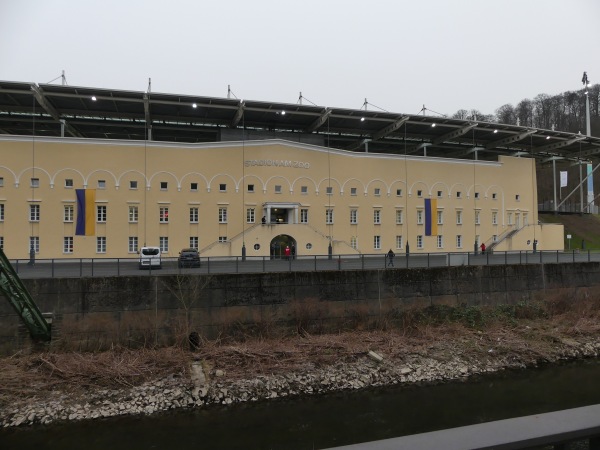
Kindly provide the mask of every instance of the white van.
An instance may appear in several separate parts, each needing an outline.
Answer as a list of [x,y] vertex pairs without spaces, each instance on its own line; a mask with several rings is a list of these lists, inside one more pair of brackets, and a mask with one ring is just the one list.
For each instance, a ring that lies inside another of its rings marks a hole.
[[159,247],[141,247],[139,254],[139,269],[161,269],[161,251]]

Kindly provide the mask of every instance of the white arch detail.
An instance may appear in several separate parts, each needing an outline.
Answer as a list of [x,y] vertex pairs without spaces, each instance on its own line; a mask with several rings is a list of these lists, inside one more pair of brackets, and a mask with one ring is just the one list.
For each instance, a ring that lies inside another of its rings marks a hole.
[[227,177],[232,180],[233,183],[235,187],[236,193],[238,189],[238,184],[234,178],[229,174],[225,173],[218,173],[213,176],[210,180],[207,187],[208,192],[210,192],[213,181],[218,177],[222,176]]
[[32,167],[26,168],[21,171],[18,175],[16,179],[15,186],[18,186],[20,182],[21,177],[27,172],[31,170],[32,171],[39,170],[45,174],[48,178],[49,183],[51,179],[51,178],[50,174],[44,169],[40,167],[34,166]]
[[369,181],[365,187],[365,189],[364,194],[367,195],[368,193],[368,189],[373,183],[378,182],[382,183],[385,188],[386,192],[389,192],[389,186],[383,180],[379,179],[371,179],[373,180]]
[[122,178],[126,175],[130,173],[136,173],[142,176],[142,177],[146,185],[148,180],[147,181],[145,174],[138,170],[132,169],[131,169],[124,172],[118,177],[117,182],[117,187],[120,186]]
[[346,184],[352,181],[357,181],[361,186],[364,194],[365,190],[366,192],[366,187],[364,183],[358,179],[356,178],[350,178],[345,181],[341,187],[341,191],[342,195],[344,193]]
[[178,179],[172,172],[166,171],[158,171],[160,172],[156,172],[148,179],[146,188],[149,190],[151,188],[152,180],[157,176],[161,174],[166,174],[171,176],[175,181],[177,185],[177,188],[179,191],[180,187],[180,183]]
[[53,176],[51,180],[51,188],[55,183],[56,178],[60,173],[68,171],[72,171],[79,175],[83,184],[85,182],[85,178],[83,174],[79,170],[72,168],[65,168],[58,170]]
[[[264,181],[258,176],[254,174],[246,174],[239,180],[238,185],[243,183],[245,179],[249,178],[253,178],[257,180],[261,185],[261,190],[264,192],[266,190],[266,186]],[[242,188],[243,189],[244,189],[243,185]]]
[[316,192],[318,190],[318,186],[316,182],[311,178],[307,176],[300,176],[293,180],[293,181],[291,184],[291,192],[292,190],[292,193],[295,188],[296,183],[303,179],[305,179],[311,182],[312,182]]
[[0,166],[0,169],[4,169],[10,173],[13,177],[13,184],[17,183],[17,176],[14,171],[9,168],[5,166]]
[[207,178],[201,173],[197,172],[188,172],[182,176],[180,183],[181,183],[182,185],[186,178],[193,176],[197,176],[201,177],[204,181],[205,185],[205,187],[208,191],[209,187],[209,182]]
[[275,179],[280,178],[286,181],[288,185],[288,190],[291,191],[292,187],[292,186],[289,180],[285,177],[281,175],[274,175],[270,177],[265,181],[264,186],[263,192],[267,192],[266,191],[270,182]]
[[408,195],[411,196],[414,188],[419,185],[421,185],[425,188],[422,190],[429,192],[430,192],[429,189],[428,185],[423,181],[421,180],[417,180],[419,181],[415,181],[409,188],[409,190]]
[[444,186],[448,192],[448,196],[452,195],[449,187],[446,183],[440,181],[436,181],[431,187],[429,192],[429,196],[432,196],[432,193],[434,189],[438,184]]
[[389,191],[388,189],[387,195],[389,196],[391,195],[391,191],[393,187],[395,184],[399,184],[404,185],[404,186],[406,190],[407,186],[406,181],[405,181],[398,179],[393,181],[392,181],[389,186]]
[[84,181],[84,187],[87,187],[90,177],[96,173],[98,173],[103,172],[113,177],[113,179],[115,187],[117,186],[117,177],[110,171],[106,169],[96,169],[88,174]]
[[331,178],[327,177],[329,178],[323,178],[320,182],[319,180],[317,191],[316,193],[318,194],[320,189],[318,188],[320,187],[322,183],[326,182],[333,181],[337,184],[340,191],[341,193],[341,185],[339,181],[335,178]]

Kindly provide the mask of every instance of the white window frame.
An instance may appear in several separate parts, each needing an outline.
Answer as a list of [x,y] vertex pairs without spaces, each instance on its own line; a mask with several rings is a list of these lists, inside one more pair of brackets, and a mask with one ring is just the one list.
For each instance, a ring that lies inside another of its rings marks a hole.
[[189,219],[190,223],[195,223],[193,224],[199,223],[199,208],[197,207],[190,207],[189,210]]
[[99,223],[106,223],[107,221],[107,206],[105,205],[96,205],[96,222]]
[[107,251],[107,240],[105,236],[97,236],[96,239],[96,253],[101,254],[105,254]]
[[398,250],[403,248],[403,236],[401,235],[396,235],[395,239],[396,243],[396,249],[398,249]]
[[443,225],[443,210],[439,210],[438,208],[437,213],[437,224],[439,225]]
[[329,225],[334,223],[334,215],[333,208],[328,208],[325,210],[326,216],[326,224]]
[[198,249],[199,247],[199,238],[196,236],[190,236],[189,239],[189,247],[191,248]]
[[218,223],[224,224],[228,223],[227,220],[228,219],[227,214],[227,208],[225,207],[219,207],[218,214]]
[[442,249],[443,247],[443,235],[437,235],[437,247],[438,249]]
[[417,249],[422,249],[424,248],[424,244],[423,237],[422,235],[417,235],[416,237],[417,245]]
[[463,247],[463,242],[462,235],[458,234],[460,235],[456,235],[456,246],[458,249],[462,249]]
[[65,236],[63,239],[63,254],[72,254],[74,250],[74,243],[73,236]]
[[255,223],[255,208],[247,208],[246,211],[246,222],[249,223]]
[[169,207],[167,206],[160,206],[159,209],[159,223],[169,223]]
[[28,253],[32,246],[33,248],[35,253],[38,254],[40,250],[40,240],[39,236],[30,236],[29,241]]
[[131,223],[137,223],[139,219],[139,209],[137,205],[129,205],[128,210],[128,222]]
[[167,236],[160,236],[159,239],[159,246],[161,253],[168,253],[169,251],[169,237]]
[[139,249],[139,241],[137,236],[129,236],[128,239],[128,253],[137,253]]
[[403,223],[403,210],[401,209],[396,209],[396,224],[398,225],[402,225]]
[[300,223],[305,224],[309,223],[308,222],[308,209],[304,208],[302,209],[300,209]]
[[417,225],[423,225],[423,216],[424,210],[420,209],[417,209]]
[[381,248],[381,236],[379,235],[374,235],[373,244],[375,250],[380,250]]
[[40,221],[41,213],[41,205],[37,204],[30,204],[29,207],[29,221],[32,222],[38,222]]
[[351,209],[350,212],[350,224],[354,225],[358,224],[358,210],[356,209]]
[[74,220],[74,205],[64,205],[64,209],[63,222],[68,223],[72,223]]
[[373,223],[376,225],[380,225],[381,223],[381,209],[374,209],[373,212]]

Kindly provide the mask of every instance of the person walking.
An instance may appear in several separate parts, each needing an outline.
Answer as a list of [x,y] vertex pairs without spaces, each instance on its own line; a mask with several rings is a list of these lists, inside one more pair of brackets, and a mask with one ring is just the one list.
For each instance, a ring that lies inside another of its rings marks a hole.
[[388,262],[387,266],[391,266],[394,267],[394,262],[393,262],[395,255],[391,248],[387,254]]
[[486,250],[486,246],[485,243],[482,243],[480,247],[481,247],[481,251],[483,255],[484,254]]

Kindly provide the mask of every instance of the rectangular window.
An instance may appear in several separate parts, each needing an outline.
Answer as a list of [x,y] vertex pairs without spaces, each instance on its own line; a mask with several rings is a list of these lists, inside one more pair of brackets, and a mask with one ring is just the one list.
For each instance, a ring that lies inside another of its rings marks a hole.
[[72,236],[68,236],[63,238],[63,253],[68,254],[73,253],[73,238]]
[[301,186],[301,194],[306,194],[308,193],[308,189],[307,186]]
[[160,237],[159,238],[159,246],[161,253],[167,253],[169,250],[169,238],[164,236]]
[[459,191],[457,191],[456,196],[456,198],[460,198],[462,197],[462,193]]
[[100,237],[100,236],[96,238],[96,253],[106,253],[107,247],[107,242],[106,237]]
[[218,222],[221,223],[227,223],[227,208],[221,207],[218,211]]
[[159,223],[168,223],[169,221],[169,207],[159,207]]
[[528,213],[523,213],[523,225],[526,226],[528,225]]
[[32,222],[39,222],[40,220],[40,205],[37,204],[33,204],[29,206],[29,221]]
[[357,194],[357,188],[353,187],[352,189],[351,187],[351,196],[356,196]]
[[72,205],[64,205],[64,222],[73,222],[74,220],[74,206]]
[[282,191],[282,186],[280,185],[275,185],[275,193],[280,194]]
[[129,213],[128,215],[129,219],[129,223],[137,223],[138,221],[138,206],[134,205],[131,205],[127,208],[129,209]]
[[396,240],[396,249],[402,249],[403,245],[403,239],[402,235],[396,235],[395,242]]
[[380,188],[374,188],[374,195],[376,196],[380,196]]
[[396,212],[396,224],[402,224],[403,222],[403,210],[399,209],[397,209]]
[[333,224],[333,209],[326,209],[326,224]]
[[247,187],[247,192],[253,193],[254,191],[255,193],[255,188],[254,184],[248,184]]
[[39,178],[31,178],[31,182],[30,187],[36,188],[39,187]]
[[351,236],[350,243],[352,249],[357,249],[357,237],[355,236]]
[[247,223],[255,223],[255,209],[253,208],[247,208],[246,213],[246,217]]
[[37,254],[39,253],[40,249],[40,241],[38,236],[31,236],[29,239],[29,247],[28,251],[30,251],[33,247],[34,252]]
[[492,199],[495,200],[497,199],[497,193],[492,193]]
[[194,191],[198,191],[198,183],[194,182],[191,182],[190,185],[190,190],[196,192]]
[[475,192],[475,199],[479,199],[479,192]]
[[328,195],[332,195],[333,190],[332,190],[333,188],[329,186],[329,187],[326,188],[326,194]]
[[73,188],[73,179],[65,179],[65,188]]
[[98,180],[97,185],[99,189],[105,189],[106,185],[106,184],[105,180]]
[[199,221],[199,208],[197,207],[190,207],[189,210],[189,217],[190,223],[198,223]]
[[480,212],[481,211],[477,210],[475,212],[475,223],[476,225],[480,225]]
[[421,209],[417,210],[417,224],[422,225],[423,223],[423,210],[419,210]]
[[417,249],[423,249],[423,236],[421,235],[417,235],[416,240],[417,238]]
[[381,210],[377,209],[376,208],[373,212],[373,216],[374,224],[381,224]]
[[492,241],[495,242],[499,241],[498,240],[498,236],[497,235],[493,235],[492,237]]
[[3,222],[4,220],[4,215],[5,207],[3,203],[0,203],[0,222]]
[[437,196],[438,198],[442,198],[443,194],[442,191],[437,191]]
[[189,247],[191,248],[198,249],[199,247],[199,240],[197,236],[193,236],[189,238]]
[[374,244],[374,249],[377,250],[381,249],[381,238],[379,235],[375,235],[374,237],[373,246]]
[[492,223],[493,225],[497,225],[498,221],[497,220],[498,212],[496,211],[492,211]]
[[438,225],[442,225],[443,223],[443,212],[442,210],[438,210],[437,213],[437,223]]
[[442,249],[443,247],[443,235],[438,235],[437,238],[437,247],[438,249]]
[[105,223],[107,220],[107,206],[105,205],[97,205],[96,209],[97,211],[97,222],[100,223]]
[[160,190],[163,190],[164,191],[168,189],[168,182],[163,182],[165,181],[161,182],[160,183]]
[[2,236],[0,236],[0,249],[3,249],[4,247],[4,237]]
[[462,211],[458,210],[460,211],[456,211],[456,224],[458,225],[462,225],[463,221],[462,220]]
[[507,212],[507,217],[508,225],[513,225],[513,215],[510,211],[508,214]]
[[515,197],[516,202],[517,201],[520,201],[520,196],[518,193]]
[[3,187],[4,185],[4,178],[2,177],[0,177],[0,187]]
[[350,212],[350,224],[357,224],[357,215],[358,211],[355,209],[351,209]]
[[417,190],[417,197],[422,197],[422,190]]
[[218,238],[218,242],[221,243],[226,243],[227,241],[227,237],[225,236],[219,236]]
[[219,183],[219,191],[222,192],[226,192],[227,190],[226,184],[225,183],[221,183],[220,185]]
[[138,237],[136,236],[130,236],[128,239],[128,252],[131,253],[137,253],[138,251]]
[[138,187],[138,182],[135,180],[130,180],[129,184],[129,188],[133,190],[137,189]]
[[308,209],[300,209],[300,223],[306,224],[307,222],[308,224]]
[[402,195],[402,189],[397,189],[396,192],[396,196],[401,197]]
[[456,247],[460,249],[463,245],[462,240],[462,235],[456,235]]

